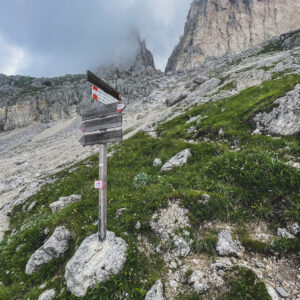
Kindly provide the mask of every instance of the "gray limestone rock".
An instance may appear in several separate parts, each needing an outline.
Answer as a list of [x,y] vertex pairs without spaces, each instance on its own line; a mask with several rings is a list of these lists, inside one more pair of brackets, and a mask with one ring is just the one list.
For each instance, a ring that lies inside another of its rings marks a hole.
[[106,241],[102,242],[98,241],[98,234],[93,234],[84,239],[74,255],[67,264],[65,270],[65,278],[68,289],[71,293],[78,297],[81,297],[85,295],[89,287],[94,287],[97,283],[101,283],[107,280],[112,276],[118,274],[122,269],[126,260],[127,243],[122,238],[116,237],[113,232],[107,231]]
[[298,223],[294,223],[289,226],[288,227],[288,228],[295,236],[299,234],[300,232],[300,228]]
[[270,80],[272,77],[271,73],[266,72],[262,69],[254,69],[245,72],[239,73],[237,74],[235,82],[236,89],[239,91],[243,90],[249,87],[260,85],[263,81]]
[[218,86],[221,82],[221,80],[217,78],[211,78],[200,85],[200,86],[193,94],[198,97],[200,96],[204,96],[206,95]]
[[60,197],[59,200],[52,203],[49,206],[53,213],[57,212],[61,210],[70,204],[78,202],[81,200],[81,195],[74,195],[76,194],[65,197]]
[[166,105],[169,106],[169,107],[174,105],[185,99],[188,95],[188,92],[184,91],[183,92],[179,91],[181,92],[175,92],[172,94],[171,95],[166,101]]
[[151,288],[147,293],[145,299],[146,300],[163,300],[165,299],[163,295],[163,285],[161,281],[162,280],[158,280]]
[[278,294],[279,294],[281,298],[289,298],[289,294],[281,287],[276,287],[275,289]]
[[278,107],[275,107],[270,113],[264,112],[258,114],[254,117],[254,121],[257,125],[257,128],[261,131],[265,133],[285,136],[298,134],[300,131],[300,115],[299,111],[300,105],[300,84],[297,84],[293,90],[287,93],[284,97],[278,99],[273,103],[278,104]]
[[295,236],[288,232],[287,229],[283,228],[278,228],[277,231],[277,235],[280,237],[295,238]]
[[175,236],[173,240],[173,245],[174,247],[173,252],[172,252],[175,257],[185,257],[189,255],[190,251],[190,247],[188,243],[181,237],[177,236]]
[[39,270],[41,266],[49,262],[54,258],[57,258],[61,256],[66,252],[69,247],[69,241],[72,237],[72,236],[69,230],[62,226],[60,226],[55,229],[53,233],[48,240],[46,240],[44,244],[39,249],[34,252],[27,263],[26,268],[26,275],[30,275]]
[[278,295],[274,288],[267,284],[266,283],[266,288],[268,293],[272,300],[281,300],[281,299]]
[[193,272],[189,278],[188,281],[189,284],[192,284],[193,288],[196,293],[201,294],[205,292],[209,289],[209,287],[203,273],[199,270],[197,270]]
[[178,153],[174,156],[162,166],[161,171],[169,171],[173,169],[175,167],[179,167],[187,163],[187,160],[190,156],[191,158],[191,153],[190,149],[186,149]]
[[48,290],[44,292],[39,296],[38,300],[51,300],[55,297],[56,293],[54,289],[49,289],[51,290]]
[[221,231],[218,236],[218,240],[216,248],[217,251],[220,256],[239,256],[240,248],[240,247],[237,241],[233,240],[230,230],[226,229],[225,229]]
[[161,166],[162,162],[160,158],[155,158],[153,162],[153,166],[157,167],[160,166]]

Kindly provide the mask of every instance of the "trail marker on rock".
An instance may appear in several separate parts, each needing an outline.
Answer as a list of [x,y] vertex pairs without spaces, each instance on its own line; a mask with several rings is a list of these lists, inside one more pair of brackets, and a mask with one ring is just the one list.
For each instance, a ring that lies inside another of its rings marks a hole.
[[[122,140],[122,129],[106,131],[109,129],[122,127],[122,112],[126,107],[122,102],[122,97],[120,93],[111,87],[90,71],[87,71],[87,80],[93,84],[92,89],[92,97],[103,105],[96,109],[82,112],[81,114],[83,122],[81,126],[81,131],[85,134],[80,138],[79,142],[84,146],[99,144],[99,180],[95,181],[94,188],[99,190],[99,207],[98,230],[98,236],[100,241],[104,241],[106,238],[107,224],[107,143],[118,142]],[[94,132],[90,134],[86,134],[84,133]]]

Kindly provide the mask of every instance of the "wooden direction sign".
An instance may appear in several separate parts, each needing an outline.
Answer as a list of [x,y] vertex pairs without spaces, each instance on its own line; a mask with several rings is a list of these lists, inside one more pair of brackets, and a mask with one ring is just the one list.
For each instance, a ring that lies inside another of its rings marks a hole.
[[120,113],[124,110],[126,106],[123,104],[117,103],[113,103],[108,105],[103,106],[98,109],[97,109],[86,111],[81,112],[82,121],[84,121],[94,119],[111,115],[118,113]]
[[121,127],[122,125],[122,115],[118,114],[119,115],[114,115],[107,117],[99,119],[95,119],[82,123],[82,127],[81,128],[82,132],[90,132],[98,130],[108,129],[112,128]]
[[79,141],[83,146],[99,144],[105,144],[109,143],[118,142],[122,140],[122,130],[120,129],[121,130],[109,131],[85,135],[82,136]]
[[104,241],[106,237],[107,219],[107,143],[118,142],[122,140],[122,129],[110,131],[105,131],[109,129],[123,126],[122,125],[122,116],[121,112],[125,109],[125,105],[121,103],[122,97],[120,93],[115,90],[91,72],[87,70],[87,80],[93,84],[92,91],[93,98],[105,104],[97,109],[82,112],[81,114],[83,122],[81,128],[83,132],[95,132],[91,134],[84,134],[79,141],[83,146],[99,144],[99,180],[95,181],[95,188],[99,189],[99,206],[98,229],[98,236],[100,241]]

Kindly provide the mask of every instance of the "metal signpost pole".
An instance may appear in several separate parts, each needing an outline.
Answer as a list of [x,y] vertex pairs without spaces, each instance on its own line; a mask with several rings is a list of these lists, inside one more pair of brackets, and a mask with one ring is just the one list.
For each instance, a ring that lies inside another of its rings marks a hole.
[[100,190],[99,188],[99,218],[98,231],[99,241],[101,241],[105,240],[106,236],[107,220],[107,144],[100,144],[99,153],[99,180],[102,181],[102,186]]

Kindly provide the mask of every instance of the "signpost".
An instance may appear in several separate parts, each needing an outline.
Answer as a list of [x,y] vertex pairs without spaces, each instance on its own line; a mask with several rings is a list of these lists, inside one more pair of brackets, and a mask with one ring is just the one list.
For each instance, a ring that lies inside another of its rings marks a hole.
[[[105,105],[94,110],[85,111],[81,113],[82,121],[81,130],[84,134],[80,139],[79,142],[84,146],[99,144],[99,180],[95,181],[94,188],[99,190],[99,208],[98,231],[98,235],[100,242],[106,239],[107,218],[107,143],[118,142],[122,140],[122,129],[106,131],[113,128],[122,127],[122,116],[121,112],[125,109],[125,105],[120,102],[122,98],[121,94],[91,72],[87,70],[87,80],[93,84],[92,89],[92,98],[100,102]],[[90,134],[86,134],[84,133],[94,132]]]

